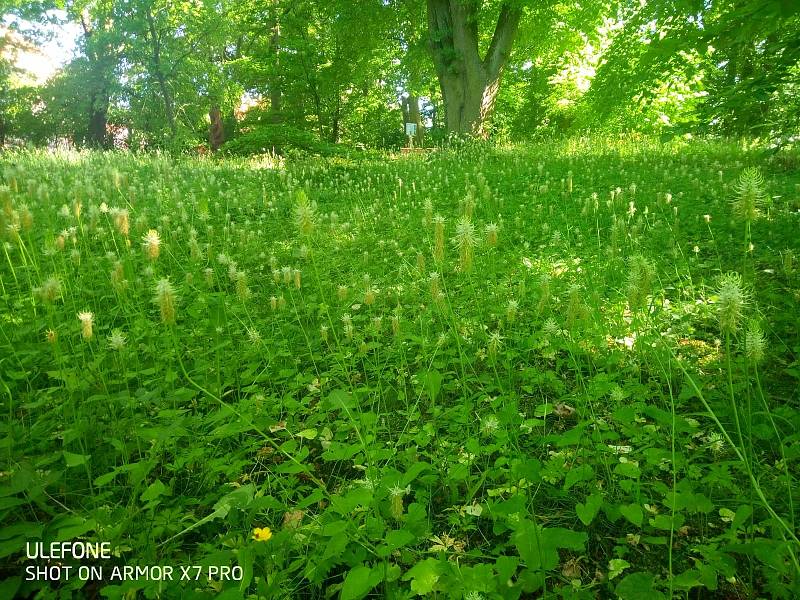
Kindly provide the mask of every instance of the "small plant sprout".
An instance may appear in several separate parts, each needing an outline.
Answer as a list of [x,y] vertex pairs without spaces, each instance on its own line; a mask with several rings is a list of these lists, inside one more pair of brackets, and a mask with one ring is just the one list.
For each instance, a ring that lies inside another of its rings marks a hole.
[[426,199],[424,203],[424,223],[427,227],[432,223],[434,212],[434,208],[431,199]]
[[349,313],[345,313],[340,318],[343,324],[344,332],[346,339],[352,339],[354,334],[354,328],[351,315]]
[[393,518],[398,521],[402,519],[404,512],[404,505],[403,498],[411,493],[411,489],[410,485],[403,488],[396,484],[389,488],[390,506],[390,512]]
[[748,302],[748,296],[744,288],[741,276],[737,273],[731,272],[724,275],[720,278],[717,293],[718,298],[717,303],[717,310],[720,329],[724,335],[732,334],[736,332],[743,317],[744,310]]
[[655,269],[652,263],[641,255],[633,255],[628,261],[628,273],[626,281],[626,293],[630,309],[635,310],[644,306],[651,289],[652,281],[655,274]]
[[746,331],[745,338],[745,351],[748,358],[752,361],[757,364],[763,361],[766,347],[766,340],[759,323],[755,320],[751,320]]
[[785,250],[782,254],[782,264],[784,273],[788,276],[792,275],[794,271],[794,252],[791,250]]
[[372,329],[373,329],[373,333],[376,337],[380,335],[382,331],[383,327],[383,317],[379,315],[373,317],[371,321]]
[[378,292],[377,288],[371,285],[368,285],[365,290],[364,297],[364,305],[370,306],[375,303]]
[[440,274],[437,272],[431,272],[428,277],[429,283],[430,294],[432,299],[436,300],[440,293]]
[[577,320],[583,319],[585,308],[582,299],[584,291],[581,285],[577,283],[570,285],[568,292],[568,305],[566,313],[567,328],[571,330]]
[[306,237],[310,236],[313,232],[315,228],[317,220],[315,204],[310,201],[305,193],[302,189],[298,189],[295,193],[294,219],[296,228],[301,236]]
[[434,258],[437,263],[441,263],[444,259],[445,243],[445,237],[444,232],[445,220],[443,216],[436,214],[433,219],[434,227]]
[[487,346],[487,350],[489,358],[494,361],[497,357],[499,352],[502,347],[503,343],[503,339],[499,331],[493,331],[489,336]]
[[468,216],[462,216],[459,220],[456,226],[455,236],[453,240],[459,252],[459,266],[462,272],[467,272],[471,271],[473,263],[473,255],[474,249],[477,243],[475,228],[472,222]]
[[129,214],[127,209],[122,209],[114,208],[112,212],[114,223],[117,230],[123,237],[128,238],[130,229]]
[[556,322],[553,318],[548,318],[544,323],[542,327],[542,332],[546,337],[551,339],[557,337],[561,335],[561,330]]
[[550,287],[551,280],[549,274],[542,274],[538,280],[538,291],[537,314],[542,314],[549,305],[551,298],[551,285]]
[[519,306],[518,301],[512,299],[507,302],[506,309],[506,320],[510,323],[514,323],[517,317]]
[[498,237],[499,227],[494,223],[490,223],[485,226],[485,230],[486,242],[488,246],[492,247],[496,247],[498,242]]
[[714,431],[709,433],[706,437],[706,443],[708,447],[714,455],[719,455],[724,453],[726,444],[724,438],[719,432]]
[[756,220],[761,214],[761,210],[765,203],[767,196],[765,189],[763,177],[759,169],[750,167],[744,170],[741,174],[735,188],[736,197],[733,202],[733,212],[741,219],[748,222]]
[[250,288],[249,290],[247,273],[243,271],[236,271],[234,279],[237,297],[242,301],[248,300],[252,295]]
[[395,336],[399,335],[401,323],[400,316],[396,310],[392,315],[390,320],[391,324],[392,334]]

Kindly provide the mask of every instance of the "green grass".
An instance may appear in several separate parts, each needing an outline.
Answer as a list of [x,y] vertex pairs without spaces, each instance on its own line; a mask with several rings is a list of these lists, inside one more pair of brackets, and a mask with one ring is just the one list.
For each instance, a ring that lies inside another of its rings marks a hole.
[[[800,441],[800,280],[794,258],[800,251],[800,179],[797,156],[770,155],[724,143],[684,142],[661,146],[644,140],[596,138],[530,147],[468,147],[417,157],[381,156],[262,162],[195,160],[107,153],[0,155],[0,226],[0,393],[4,417],[1,451],[7,465],[0,476],[2,597],[217,598],[360,597],[507,598],[794,598],[800,596],[796,505]],[[110,542],[115,555],[104,565],[190,565],[241,566],[241,581],[152,581],[25,581],[25,543],[78,540]],[[268,540],[253,540],[255,528],[270,528]],[[92,312],[91,335],[77,317]]]

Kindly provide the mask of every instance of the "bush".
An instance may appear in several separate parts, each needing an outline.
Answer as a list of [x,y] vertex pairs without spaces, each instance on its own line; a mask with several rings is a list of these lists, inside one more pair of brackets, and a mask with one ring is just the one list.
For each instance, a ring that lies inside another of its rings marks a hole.
[[308,153],[326,155],[336,154],[338,151],[336,147],[322,141],[314,134],[286,124],[264,124],[258,126],[234,139],[226,143],[223,148],[227,152],[234,155],[247,156],[262,154],[269,152],[281,154],[291,153],[297,151]]

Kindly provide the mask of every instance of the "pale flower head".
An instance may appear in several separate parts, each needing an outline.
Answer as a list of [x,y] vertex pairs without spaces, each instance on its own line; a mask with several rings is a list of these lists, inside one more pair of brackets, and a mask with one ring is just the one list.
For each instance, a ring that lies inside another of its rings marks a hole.
[[40,298],[46,303],[51,304],[60,298],[61,298],[61,282],[59,278],[54,276],[51,276],[43,282],[41,286],[35,289],[35,291]]
[[93,337],[93,324],[94,316],[92,312],[88,311],[82,311],[77,314],[77,318],[79,319],[81,326],[81,332],[83,339],[88,340]]
[[158,231],[154,229],[150,229],[142,238],[146,255],[151,260],[158,258],[160,251],[160,244],[161,242]]
[[114,329],[108,339],[109,347],[113,350],[118,351],[122,349],[126,344],[126,337],[119,329]]
[[174,324],[176,317],[177,296],[172,285],[168,279],[162,278],[156,284],[156,291],[154,300],[159,306],[162,321],[166,324]]

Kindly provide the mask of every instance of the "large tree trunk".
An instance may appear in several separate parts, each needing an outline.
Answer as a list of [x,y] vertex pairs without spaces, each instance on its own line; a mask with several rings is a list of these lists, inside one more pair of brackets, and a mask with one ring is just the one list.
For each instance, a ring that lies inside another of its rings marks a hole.
[[332,116],[330,140],[334,144],[339,144],[340,132],[341,104],[341,93],[337,91],[336,107]]
[[87,49],[86,53],[92,72],[93,88],[90,94],[90,100],[88,108],[86,133],[83,140],[85,144],[95,148],[107,148],[109,144],[107,122],[109,106],[109,76],[107,63],[110,52],[108,45],[101,40],[95,38],[95,31],[87,9],[83,9],[80,18]]
[[96,148],[108,148],[109,142],[107,124],[107,117],[109,101],[107,95],[102,91],[92,96],[89,109],[89,118],[86,139],[86,143],[90,146]]
[[413,94],[410,94],[402,100],[401,106],[403,115],[404,123],[412,123],[416,124],[416,133],[414,137],[414,145],[422,148],[424,140],[424,130],[419,109],[419,97]]
[[209,111],[209,117],[210,121],[209,130],[209,143],[210,149],[214,152],[220,149],[225,140],[225,136],[221,110],[218,105],[213,105]]
[[478,20],[479,0],[427,0],[429,42],[444,101],[446,126],[448,131],[462,135],[488,136],[488,124],[494,108],[504,67],[513,46],[522,12],[522,8],[503,2],[491,42],[485,57],[481,59],[478,49]]

